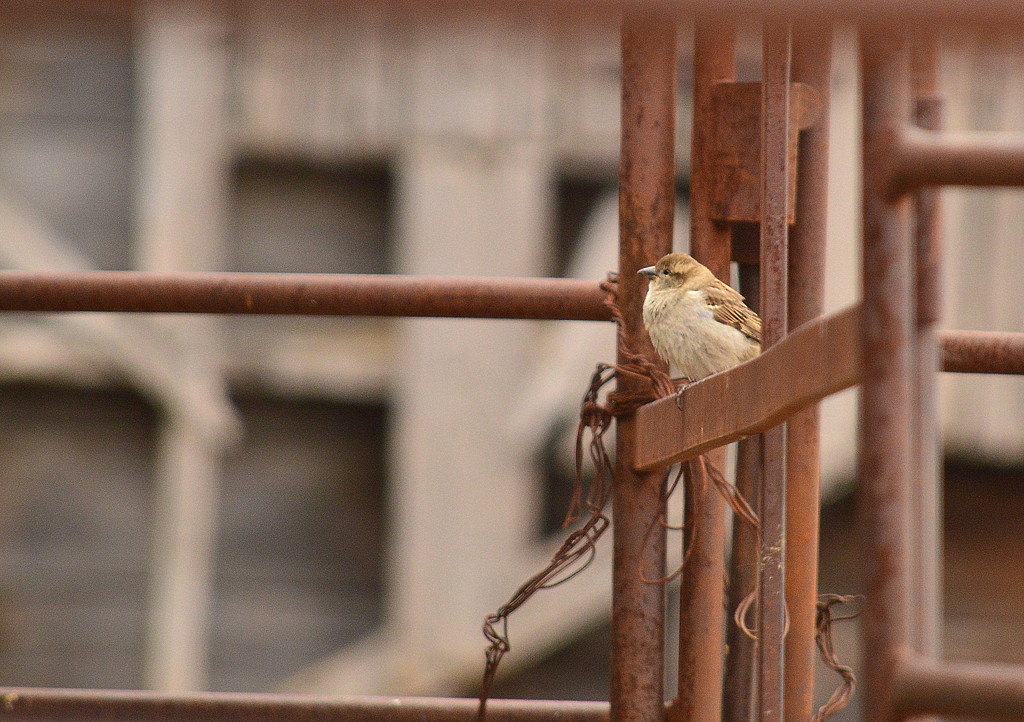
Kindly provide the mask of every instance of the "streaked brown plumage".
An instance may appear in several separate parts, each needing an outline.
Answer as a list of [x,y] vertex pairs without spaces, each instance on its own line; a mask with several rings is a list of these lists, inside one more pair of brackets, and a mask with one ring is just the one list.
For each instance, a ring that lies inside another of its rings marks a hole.
[[697,380],[745,362],[760,353],[761,322],[758,316],[745,305],[743,296],[719,279],[707,268],[685,253],[671,253],[660,259],[656,265],[641,269],[639,273],[651,279],[643,308],[644,322],[656,350],[681,375],[692,380]]

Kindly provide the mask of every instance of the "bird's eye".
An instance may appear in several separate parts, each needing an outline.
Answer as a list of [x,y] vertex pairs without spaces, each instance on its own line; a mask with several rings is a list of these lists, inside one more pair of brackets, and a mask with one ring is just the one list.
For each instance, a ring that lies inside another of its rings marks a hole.
[[662,275],[667,276],[671,275],[671,271],[667,268],[662,270]]

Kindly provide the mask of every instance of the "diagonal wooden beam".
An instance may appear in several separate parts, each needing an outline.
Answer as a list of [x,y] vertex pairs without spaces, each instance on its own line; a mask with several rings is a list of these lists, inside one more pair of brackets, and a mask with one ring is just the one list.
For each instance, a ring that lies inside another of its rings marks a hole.
[[860,376],[860,345],[859,306],[809,322],[753,360],[728,371],[709,377],[684,388],[678,396],[663,398],[641,407],[636,414],[637,440],[633,465],[638,471],[647,471],[697,456],[713,448],[771,428],[805,406],[858,383]]

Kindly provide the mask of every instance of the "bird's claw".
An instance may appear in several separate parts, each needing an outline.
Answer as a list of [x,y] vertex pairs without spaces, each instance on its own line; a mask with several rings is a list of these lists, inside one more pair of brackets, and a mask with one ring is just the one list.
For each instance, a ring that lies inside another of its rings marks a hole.
[[687,387],[693,383],[693,381],[686,378],[680,379],[673,379],[673,383],[678,383],[678,387],[674,396],[676,408],[682,411],[681,399],[682,401],[682,393]]

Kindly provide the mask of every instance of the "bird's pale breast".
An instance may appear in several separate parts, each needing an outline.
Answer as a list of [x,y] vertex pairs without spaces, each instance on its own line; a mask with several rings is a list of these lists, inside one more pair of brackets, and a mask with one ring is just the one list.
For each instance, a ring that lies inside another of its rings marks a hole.
[[656,350],[682,376],[694,380],[731,368],[756,356],[760,350],[759,344],[731,326],[716,321],[706,302],[702,291],[682,291],[677,289],[656,291],[648,290],[643,309],[644,322]]

